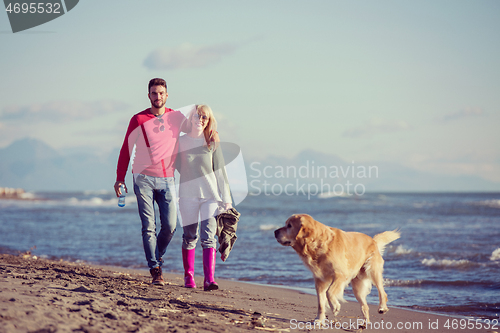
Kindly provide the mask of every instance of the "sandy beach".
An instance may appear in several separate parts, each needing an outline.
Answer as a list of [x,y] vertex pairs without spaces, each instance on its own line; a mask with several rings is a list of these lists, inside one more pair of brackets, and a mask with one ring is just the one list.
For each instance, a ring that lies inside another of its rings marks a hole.
[[[383,315],[377,313],[376,305],[370,306],[371,324],[363,331],[356,326],[361,314],[358,304],[354,302],[344,303],[336,322],[330,319],[323,328],[310,322],[316,316],[316,296],[284,288],[252,284],[218,279],[220,291],[205,292],[202,288],[184,289],[182,275],[164,274],[167,284],[162,287],[150,285],[150,278],[147,271],[97,266],[79,263],[41,259],[28,254],[15,255],[1,254],[0,259],[0,333],[23,332],[51,333],[57,332],[223,332],[266,331],[271,332],[316,331],[361,332],[497,332],[499,325],[494,326],[489,323],[396,308]],[[202,287],[202,276],[196,276],[197,285]]]

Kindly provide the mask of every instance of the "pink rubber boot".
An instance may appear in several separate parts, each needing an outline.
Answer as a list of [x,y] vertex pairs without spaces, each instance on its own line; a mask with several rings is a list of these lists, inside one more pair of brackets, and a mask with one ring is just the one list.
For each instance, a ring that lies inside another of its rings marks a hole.
[[204,291],[218,290],[218,284],[214,281],[214,277],[216,258],[216,248],[208,248],[203,250],[203,255],[204,281]]
[[185,287],[188,288],[196,288],[196,284],[194,278],[194,271],[195,253],[195,249],[187,250],[183,248],[182,249],[182,254],[184,270],[184,277]]

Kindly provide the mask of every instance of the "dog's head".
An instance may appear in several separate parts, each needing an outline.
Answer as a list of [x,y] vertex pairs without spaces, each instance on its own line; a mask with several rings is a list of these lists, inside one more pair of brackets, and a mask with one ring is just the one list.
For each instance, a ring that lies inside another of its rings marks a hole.
[[295,214],[290,217],[287,220],[284,227],[275,230],[275,237],[279,243],[285,246],[292,246],[296,245],[296,242],[301,240],[305,238],[310,234],[313,229],[313,223],[315,222],[312,217],[306,214]]

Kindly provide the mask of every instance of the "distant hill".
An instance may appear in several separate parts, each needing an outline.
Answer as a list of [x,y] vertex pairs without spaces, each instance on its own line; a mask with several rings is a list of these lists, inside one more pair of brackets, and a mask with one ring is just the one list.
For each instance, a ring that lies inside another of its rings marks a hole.
[[[255,193],[266,185],[269,192],[274,185],[274,192],[284,191],[286,187],[289,192],[302,188],[304,191],[317,189],[321,192],[333,191],[340,192],[342,184],[345,191],[348,180],[352,191],[356,185],[359,192],[363,188],[368,192],[378,192],[389,191],[393,192],[472,191],[500,191],[500,183],[491,182],[476,176],[455,176],[439,175],[422,172],[393,163],[379,162],[371,162],[359,163],[355,161],[346,161],[335,155],[322,153],[312,150],[304,150],[292,158],[270,155],[258,160],[245,160],[250,193]],[[108,154],[99,154],[86,150],[67,150],[60,152],[41,141],[33,138],[25,138],[14,142],[10,146],[0,149],[0,187],[23,188],[29,191],[62,191],[111,190],[115,180],[116,165],[118,156],[118,147]],[[130,191],[132,187],[130,171],[126,181]]]
[[115,178],[116,163],[118,156],[117,150],[113,161],[108,155],[104,156],[90,153],[61,153],[39,140],[31,138],[23,138],[0,150],[0,187],[8,187],[23,188],[27,190],[48,191],[70,191],[112,189]]

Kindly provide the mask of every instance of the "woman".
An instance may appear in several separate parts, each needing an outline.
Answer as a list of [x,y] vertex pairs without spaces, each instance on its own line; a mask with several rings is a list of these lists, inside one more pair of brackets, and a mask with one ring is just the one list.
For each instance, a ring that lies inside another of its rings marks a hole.
[[180,175],[179,200],[179,206],[182,219],[184,232],[183,236],[182,253],[183,258],[185,287],[190,288],[196,288],[194,273],[195,249],[198,237],[200,235],[203,251],[204,285],[204,290],[217,290],[218,286],[214,279],[216,256],[216,242],[215,237],[217,229],[216,217],[219,207],[225,210],[230,209],[232,201],[226,175],[223,156],[220,147],[220,142],[216,129],[216,121],[210,107],[206,105],[197,105],[186,120],[191,122],[191,131],[179,139],[179,154],[176,162]]

